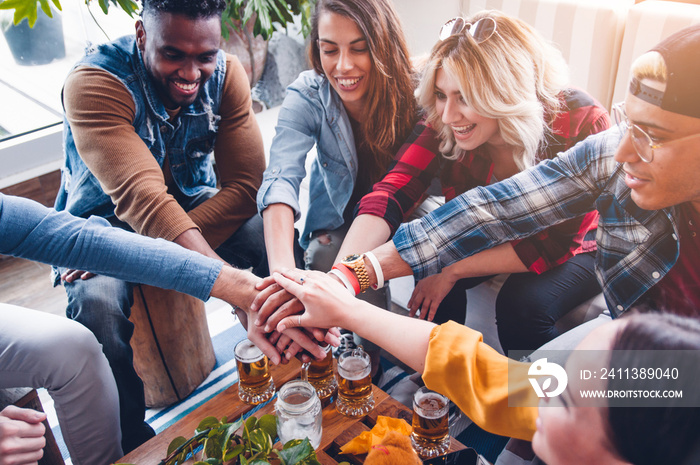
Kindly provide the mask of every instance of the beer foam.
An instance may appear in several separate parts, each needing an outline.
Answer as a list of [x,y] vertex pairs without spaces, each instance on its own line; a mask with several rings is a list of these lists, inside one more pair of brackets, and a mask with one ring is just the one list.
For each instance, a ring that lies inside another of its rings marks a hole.
[[417,395],[415,401],[415,406],[420,410],[419,414],[423,417],[429,419],[437,419],[442,417],[448,412],[448,403],[446,403],[440,394],[429,392],[422,395]]
[[364,359],[360,357],[348,357],[343,360],[342,365],[338,364],[338,371],[339,375],[348,380],[359,380],[368,376],[371,371],[371,365]]
[[235,355],[239,360],[247,362],[253,362],[261,359],[264,355],[260,349],[256,346],[249,340],[245,339],[236,345],[235,350]]

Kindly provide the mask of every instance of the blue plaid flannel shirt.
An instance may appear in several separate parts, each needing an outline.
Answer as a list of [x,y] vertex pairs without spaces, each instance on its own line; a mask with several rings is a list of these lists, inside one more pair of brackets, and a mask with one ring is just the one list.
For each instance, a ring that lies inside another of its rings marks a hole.
[[677,260],[679,251],[678,232],[674,218],[676,208],[649,211],[640,208],[631,200],[630,189],[624,184],[624,173],[613,157],[621,138],[618,128],[614,127],[604,132],[591,136],[557,157],[499,183],[470,190],[420,219],[402,225],[394,236],[393,241],[402,259],[410,265],[417,280],[438,273],[445,267],[464,258],[503,243],[529,236],[553,225],[596,209],[600,215],[596,239],[597,244],[596,273],[602,286],[607,305],[614,317],[625,311],[668,272]]

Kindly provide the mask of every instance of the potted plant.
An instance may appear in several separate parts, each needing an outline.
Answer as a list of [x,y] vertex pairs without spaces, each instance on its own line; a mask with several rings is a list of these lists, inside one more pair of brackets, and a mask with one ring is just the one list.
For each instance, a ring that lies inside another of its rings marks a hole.
[[167,456],[158,465],[181,465],[185,464],[206,465],[320,465],[315,452],[308,439],[289,441],[279,449],[273,448],[273,441],[277,434],[276,419],[274,415],[267,414],[258,419],[252,416],[245,420],[241,419],[230,423],[224,418],[220,420],[214,417],[208,417],[202,420],[191,438],[177,437],[170,444],[167,451]]
[[[251,85],[258,79],[263,69],[266,47],[265,43],[276,29],[285,29],[289,24],[294,23],[296,17],[300,18],[301,31],[304,36],[308,35],[312,10],[316,0],[226,0],[227,5],[222,15],[222,33],[224,45],[232,36],[232,32],[238,37],[243,45],[244,54],[225,45],[222,48],[237,54],[244,64],[249,61]],[[49,0],[5,0],[0,3],[0,9],[15,11],[13,21],[16,26],[25,18],[29,27],[33,27],[37,21],[39,6],[50,19],[53,15]],[[110,5],[120,8],[132,17],[139,10],[139,5],[133,0],[96,0],[105,14],[109,11]],[[50,0],[56,9],[61,10],[60,0]],[[84,0],[88,4],[94,0]]]
[[288,25],[294,23],[295,17],[300,18],[301,32],[305,38],[310,31],[310,21],[313,8],[316,0],[227,0],[227,6],[222,15],[222,49],[239,57],[248,74],[251,87],[255,84],[262,74],[267,54],[267,43],[276,29],[286,29]]

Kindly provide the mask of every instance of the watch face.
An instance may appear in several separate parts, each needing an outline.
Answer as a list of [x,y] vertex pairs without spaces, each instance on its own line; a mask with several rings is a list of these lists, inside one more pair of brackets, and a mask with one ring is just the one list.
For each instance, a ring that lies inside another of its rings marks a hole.
[[352,262],[357,260],[360,259],[360,255],[356,254],[346,256],[343,260],[343,262]]

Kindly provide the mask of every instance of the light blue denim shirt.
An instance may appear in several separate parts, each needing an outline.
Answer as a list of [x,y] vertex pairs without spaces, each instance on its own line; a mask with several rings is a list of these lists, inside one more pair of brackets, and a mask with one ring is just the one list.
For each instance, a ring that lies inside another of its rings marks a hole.
[[27,199],[0,194],[0,253],[69,268],[92,271],[99,274],[133,282],[143,283],[166,289],[173,289],[207,300],[222,267],[222,262],[204,256],[163,239],[154,239],[127,232],[119,228],[112,227],[107,220],[94,216],[87,219],[77,218],[66,212],[58,212]]
[[310,150],[316,145],[317,156],[310,168],[308,212],[300,241],[303,248],[307,247],[310,233],[323,229],[336,229],[344,224],[343,213],[352,194],[357,175],[357,155],[350,120],[340,99],[326,78],[313,71],[304,71],[288,88],[279,116],[275,134],[270,151],[270,160],[257,196],[258,209],[260,213],[271,204],[282,203],[290,206],[294,211],[296,221],[300,218],[299,192],[301,183],[306,175],[305,162]]
[[[126,36],[112,42],[91,48],[74,67],[83,66],[100,68],[110,73],[120,80],[133,96],[136,111],[133,124],[134,129],[161,167],[167,153],[174,180],[181,192],[187,196],[192,197],[207,189],[216,188],[216,178],[212,161],[212,154],[221,117],[219,111],[226,71],[225,53],[220,50],[216,56],[216,70],[203,86],[195,102],[180,111],[176,120],[171,123],[167,112],[144,65],[142,55],[136,44],[134,36]],[[66,210],[77,216],[97,215],[107,218],[114,216],[114,205],[78,153],[69,122],[64,117],[64,162],[60,187],[55,204],[56,210]]]
[[676,216],[679,210],[674,207],[657,210],[645,210],[636,205],[624,180],[625,174],[621,165],[615,162],[614,155],[622,136],[616,126],[606,131],[589,137],[554,159],[545,161],[502,182],[469,190],[422,218],[400,226],[393,239],[401,258],[408,263],[417,279],[437,273],[454,262],[502,243],[530,236],[553,225],[595,209],[600,213],[597,234],[596,273],[613,318],[629,309],[645,292],[660,281],[677,261],[680,247]]

